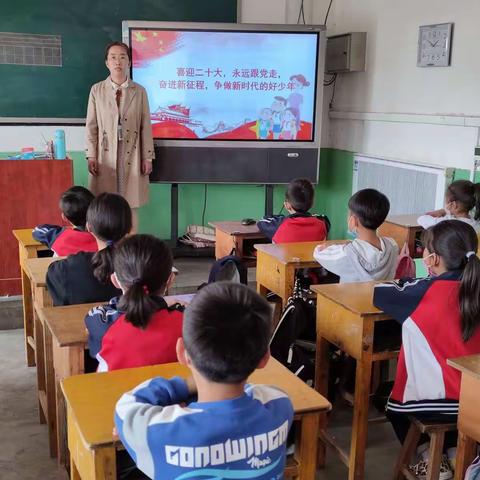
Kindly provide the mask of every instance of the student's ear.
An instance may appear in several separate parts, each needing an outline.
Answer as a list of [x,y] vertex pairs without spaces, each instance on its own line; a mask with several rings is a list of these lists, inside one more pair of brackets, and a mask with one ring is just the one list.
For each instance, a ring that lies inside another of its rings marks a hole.
[[168,279],[165,287],[165,291],[168,291],[173,284],[176,276],[174,272],[172,271]]
[[259,362],[258,366],[255,368],[259,369],[264,368],[267,364],[270,359],[271,355],[270,354],[270,350],[268,350]]
[[191,363],[190,359],[187,352],[186,351],[182,336],[177,341],[176,346],[176,350],[177,358],[180,364],[190,367]]
[[290,213],[295,211],[292,206],[291,203],[286,200],[284,202],[285,209]]
[[86,231],[90,232],[91,234],[91,228],[89,223],[87,221],[86,224]]
[[113,272],[110,277],[112,284],[118,289],[122,289],[122,288],[115,273],[116,272]]
[[433,253],[432,257],[432,261],[433,261],[431,266],[435,267],[439,266],[440,262],[441,262],[441,258],[438,254],[434,253]]
[[61,216],[62,220],[66,223],[69,224],[70,224],[70,223],[62,211]]

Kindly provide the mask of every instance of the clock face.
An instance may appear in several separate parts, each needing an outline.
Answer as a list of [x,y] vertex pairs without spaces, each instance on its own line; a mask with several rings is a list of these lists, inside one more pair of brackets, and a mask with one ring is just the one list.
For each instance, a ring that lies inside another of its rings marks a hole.
[[450,66],[450,61],[452,30],[453,23],[442,24],[423,26],[419,27],[418,53],[417,56],[417,66],[422,67],[431,67]]

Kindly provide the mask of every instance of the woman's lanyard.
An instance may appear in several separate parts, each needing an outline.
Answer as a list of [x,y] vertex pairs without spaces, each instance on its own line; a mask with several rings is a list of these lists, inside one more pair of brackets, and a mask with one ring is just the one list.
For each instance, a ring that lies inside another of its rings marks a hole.
[[121,122],[120,103],[122,94],[122,90],[123,89],[119,88],[116,91],[116,102],[118,110],[118,118],[117,133],[117,137],[118,141],[122,141],[122,127]]

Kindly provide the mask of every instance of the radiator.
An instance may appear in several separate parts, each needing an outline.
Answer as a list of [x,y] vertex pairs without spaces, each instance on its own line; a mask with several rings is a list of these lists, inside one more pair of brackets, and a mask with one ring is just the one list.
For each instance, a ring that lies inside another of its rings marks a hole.
[[384,193],[390,199],[390,215],[422,213],[444,207],[444,194],[446,188],[453,178],[454,170],[450,168],[419,165],[397,161],[378,158],[362,155],[355,155],[353,169],[353,193],[364,188],[374,188]]

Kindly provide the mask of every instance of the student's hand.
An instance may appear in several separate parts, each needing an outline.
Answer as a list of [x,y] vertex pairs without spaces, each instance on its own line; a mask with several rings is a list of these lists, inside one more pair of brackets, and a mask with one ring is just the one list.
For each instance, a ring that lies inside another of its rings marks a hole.
[[89,158],[88,159],[88,170],[91,175],[96,176],[98,175],[98,163],[96,158],[91,157]]
[[429,212],[428,212],[425,214],[434,217],[442,217],[446,215],[446,211],[444,209],[441,209]]
[[197,387],[194,379],[192,375],[191,375],[184,379],[187,385],[189,394],[192,395],[197,393]]
[[112,432],[112,436],[114,441],[118,441],[120,440],[118,435],[118,431],[117,431],[116,427],[114,427]]
[[315,250],[320,252],[327,248],[328,245],[326,244],[320,244],[315,247]]
[[145,175],[150,175],[150,174],[152,171],[152,161],[148,160],[142,160],[142,174]]

